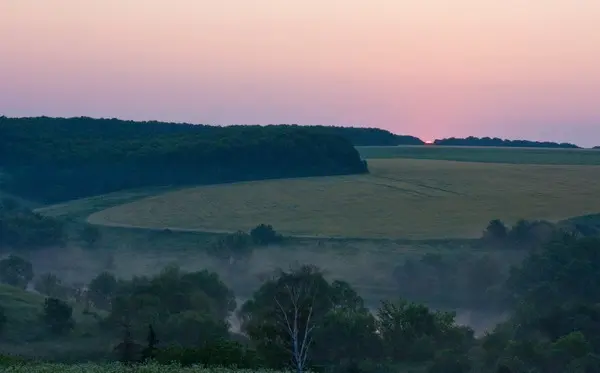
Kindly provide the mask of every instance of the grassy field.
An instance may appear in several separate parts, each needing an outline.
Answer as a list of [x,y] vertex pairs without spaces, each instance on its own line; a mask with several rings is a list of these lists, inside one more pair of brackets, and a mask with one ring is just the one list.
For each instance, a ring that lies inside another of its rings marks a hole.
[[[59,357],[68,361],[70,356],[87,353],[91,349],[98,349],[98,346],[104,346],[108,352],[112,338],[106,336],[100,328],[94,316],[83,314],[81,306],[74,305],[73,315],[76,325],[70,336],[62,337],[49,337],[41,318],[43,311],[44,297],[36,293],[26,291],[10,286],[0,284],[0,306],[4,307],[7,323],[0,339],[0,351],[5,354],[11,354],[27,356],[35,356],[47,359]],[[0,371],[4,372],[3,368],[0,367]]]
[[[284,234],[300,236],[426,239],[441,238],[478,237],[489,220],[499,218],[511,224],[519,218],[557,220],[600,212],[600,166],[511,164],[462,162],[395,158],[397,159],[369,159],[371,174],[346,176],[263,181],[199,187],[181,190],[141,199],[94,213],[88,219],[93,224],[161,229],[165,228],[220,232],[250,229],[260,223],[269,223]],[[482,149],[460,149],[465,152],[482,151],[492,160],[494,152],[510,152],[512,157],[514,150]],[[566,152],[561,150],[543,150],[548,154]]]
[[129,190],[96,196],[70,201],[63,203],[39,207],[34,211],[46,216],[57,217],[66,217],[77,220],[86,218],[91,214],[100,210],[137,200],[146,197],[158,194],[170,188],[148,188],[140,190]]
[[28,365],[1,368],[2,372],[11,373],[91,373],[162,373],[265,373],[274,371],[260,370],[249,370],[221,368],[184,367],[172,366],[148,365],[130,367],[114,363],[101,365],[97,364],[82,364],[74,365],[52,364],[26,364]]
[[600,165],[600,150],[578,149],[521,148],[497,147],[462,147],[440,146],[369,146],[357,148],[362,157],[368,159],[391,158],[444,160],[454,161],[496,163],[554,165]]
[[[96,364],[62,365],[63,364],[30,364],[26,365],[2,368],[2,372],[11,373],[111,373],[277,373],[277,371],[263,369],[257,370],[207,367],[180,367],[175,365],[165,366],[151,364],[135,366],[124,366],[116,363],[100,365]],[[414,367],[398,367],[397,373],[422,373],[426,371],[425,365],[417,365]]]

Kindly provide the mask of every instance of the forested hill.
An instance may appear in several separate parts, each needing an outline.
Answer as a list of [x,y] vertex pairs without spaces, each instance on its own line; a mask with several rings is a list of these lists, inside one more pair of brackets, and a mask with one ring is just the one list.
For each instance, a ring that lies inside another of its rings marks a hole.
[[12,118],[0,117],[0,166],[8,176],[3,188],[20,196],[43,202],[55,202],[133,188],[156,186],[215,183],[272,178],[347,174],[368,172],[367,167],[350,141],[317,128],[294,126],[237,126],[221,127],[215,126],[125,121],[114,119],[71,118]]
[[322,133],[341,136],[346,138],[356,146],[386,146],[409,145],[424,145],[424,141],[414,136],[402,135],[397,135],[385,130],[377,128],[340,127],[326,126],[308,126]]
[[433,145],[448,146],[484,146],[507,147],[517,147],[540,148],[568,148],[575,149],[580,147],[576,145],[569,143],[544,142],[524,140],[511,140],[496,138],[485,137],[481,138],[471,136],[466,138],[448,138],[435,140]]

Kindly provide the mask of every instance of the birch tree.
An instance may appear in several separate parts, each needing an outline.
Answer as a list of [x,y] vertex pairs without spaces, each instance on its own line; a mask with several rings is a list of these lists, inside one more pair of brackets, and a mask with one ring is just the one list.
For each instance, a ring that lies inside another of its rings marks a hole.
[[283,294],[275,296],[275,302],[277,305],[278,320],[286,331],[289,338],[289,346],[287,349],[291,356],[291,364],[295,369],[297,373],[302,373],[305,369],[310,349],[313,339],[313,332],[316,326],[315,303],[318,289],[313,279],[308,278],[295,284],[285,284]]
[[316,267],[308,266],[303,266],[298,269],[288,272],[280,271],[271,279],[263,284],[254,294],[252,298],[244,304],[238,314],[241,323],[242,331],[255,341],[258,350],[269,362],[271,366],[280,368],[292,366],[299,373],[303,372],[307,368],[309,361],[314,332],[327,312],[332,309],[331,297],[329,296],[330,286]]

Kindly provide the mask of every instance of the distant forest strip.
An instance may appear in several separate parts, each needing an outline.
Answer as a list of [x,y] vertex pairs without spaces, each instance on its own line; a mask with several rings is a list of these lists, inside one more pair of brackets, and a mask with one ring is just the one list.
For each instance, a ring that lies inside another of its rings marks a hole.
[[107,193],[125,189],[157,186],[217,183],[274,178],[366,173],[369,169],[349,139],[322,127],[309,127],[282,125],[262,126],[246,125],[221,127],[217,126],[125,121],[114,119],[70,118],[12,118],[0,117],[0,168],[9,176],[4,178],[2,188],[22,197],[49,203]]
[[471,136],[466,138],[453,138],[455,137],[435,140],[433,144],[443,146],[482,146],[505,147],[515,147],[538,148],[557,148],[576,149],[581,147],[570,143],[543,142],[524,140],[512,140],[486,137],[480,138]]

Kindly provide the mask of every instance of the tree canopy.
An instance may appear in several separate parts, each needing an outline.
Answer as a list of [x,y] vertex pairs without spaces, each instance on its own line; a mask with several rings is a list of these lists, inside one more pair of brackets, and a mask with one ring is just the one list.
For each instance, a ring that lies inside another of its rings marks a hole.
[[578,146],[570,143],[560,143],[544,141],[516,140],[512,140],[497,138],[483,137],[481,138],[470,136],[466,138],[456,138],[454,137],[434,140],[434,145],[447,146],[484,146],[507,147],[547,148],[559,148],[574,149],[579,148]]
[[0,117],[0,166],[8,175],[5,185],[6,189],[20,196],[45,202],[52,202],[107,193],[129,188],[214,183],[287,177],[317,176],[368,172],[367,165],[347,138],[321,128],[283,125],[259,126],[215,126],[123,121],[115,119],[69,118],[12,118]]

